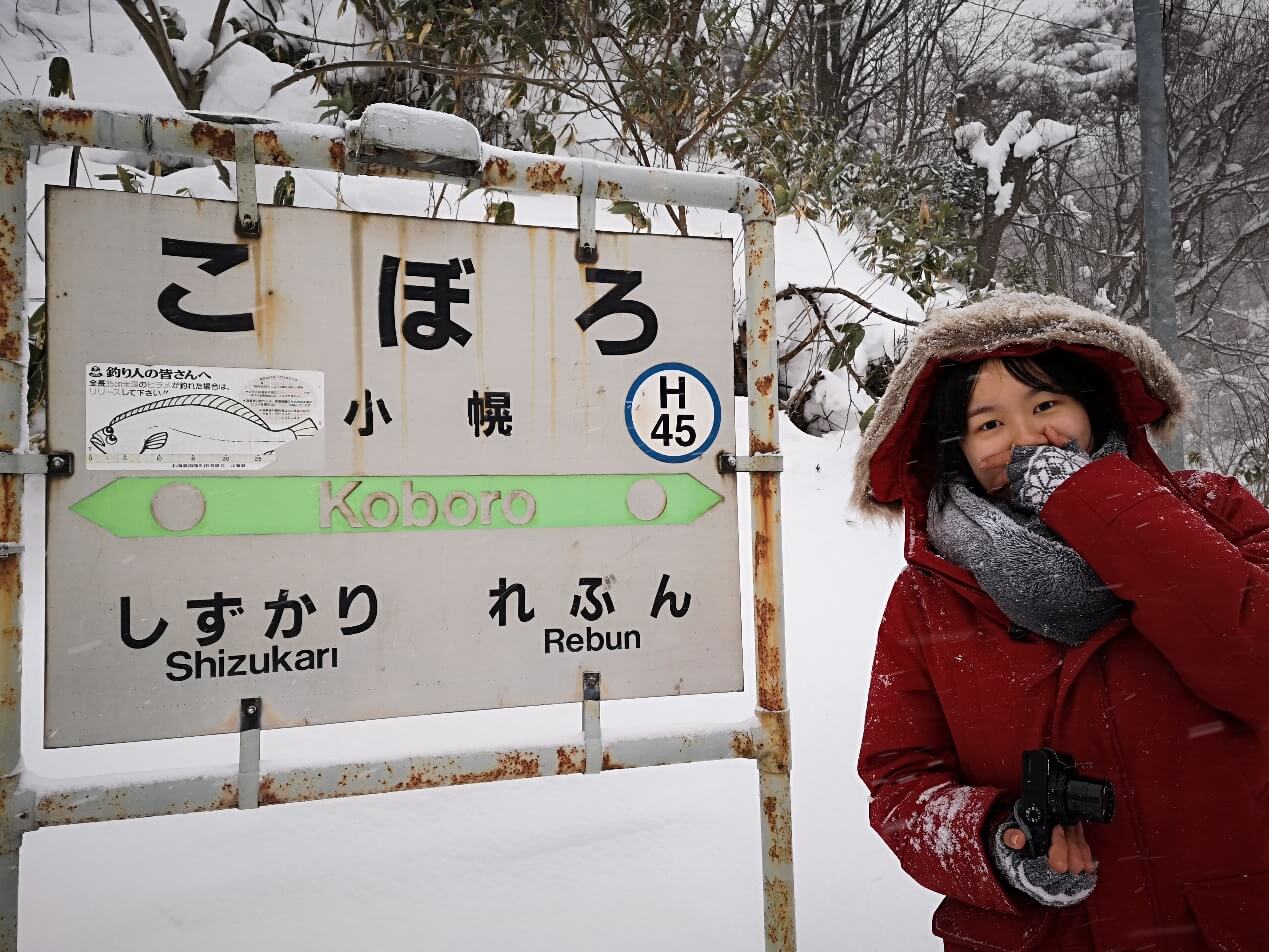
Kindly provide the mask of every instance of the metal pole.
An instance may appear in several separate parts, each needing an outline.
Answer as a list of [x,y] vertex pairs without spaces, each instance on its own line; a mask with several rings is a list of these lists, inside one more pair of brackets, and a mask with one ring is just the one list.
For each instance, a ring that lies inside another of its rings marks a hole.
[[[770,952],[791,952],[796,949],[792,840],[791,767],[785,654],[779,471],[750,472],[753,533],[754,595],[758,708],[756,716],[763,728],[758,752],[764,888],[765,947]],[[750,454],[779,454],[777,356],[774,305],[774,209],[769,195],[763,189],[742,184],[739,205],[744,219],[747,319],[747,363]]]
[[[1134,9],[1141,138],[1143,223],[1147,263],[1148,310],[1152,334],[1174,362],[1178,359],[1175,283],[1169,187],[1168,120],[1165,85],[1162,21],[1163,17],[1159,0],[1134,0]],[[1171,470],[1184,467],[1184,434],[1179,428],[1172,441],[1160,448],[1162,459]]]
[[[299,767],[263,773],[253,793],[241,791],[238,765],[215,773],[153,779],[143,778],[97,786],[82,786],[78,781],[27,792],[38,826],[55,826],[240,808],[244,796],[254,795],[260,807],[365,795],[541,777],[584,774],[588,765],[586,745],[574,743],[563,745],[545,745],[498,751],[474,751],[412,756],[383,761]],[[600,755],[592,759],[604,772],[733,759],[752,759],[773,746],[758,723],[750,720],[728,727],[717,727],[680,733],[607,739]]]
[[[17,934],[19,853],[23,833],[30,828],[31,811],[26,808],[18,788],[21,778],[21,681],[20,548],[15,547],[11,555],[0,557],[0,952],[17,952]],[[15,452],[23,448],[26,419],[24,392],[26,352],[24,303],[26,242],[26,150],[0,150],[0,452]],[[22,544],[20,512],[22,477],[17,475],[0,475],[0,541]]]

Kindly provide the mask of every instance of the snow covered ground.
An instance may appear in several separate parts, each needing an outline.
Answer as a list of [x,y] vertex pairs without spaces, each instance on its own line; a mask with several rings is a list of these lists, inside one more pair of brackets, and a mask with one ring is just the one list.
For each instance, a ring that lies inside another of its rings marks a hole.
[[[20,948],[37,952],[215,950],[242,946],[322,950],[424,948],[518,949],[760,949],[762,904],[756,771],[752,762],[729,762],[450,788],[312,804],[43,830],[27,837],[22,853]],[[846,506],[857,434],[820,439],[801,434],[784,420],[784,534],[789,678],[794,737],[794,825],[799,935],[801,949],[921,950],[939,948],[927,925],[937,898],[912,883],[867,825],[867,794],[854,771],[876,624],[901,558],[900,533],[856,522]],[[85,0],[53,0],[19,0],[25,30],[0,30],[1,81],[24,94],[44,95],[51,42],[71,60],[78,99],[157,109],[176,108],[171,91],[115,6],[96,0],[90,52]],[[263,769],[537,743],[577,742],[580,710],[567,706],[437,716],[265,733]],[[23,752],[29,784],[48,785],[111,774],[188,772],[237,764],[236,736],[52,751],[41,748],[42,628],[39,531],[28,536]],[[776,243],[780,281],[850,286],[893,313],[911,314],[911,300],[858,265],[844,237],[784,220]],[[604,733],[616,736],[743,720],[754,708],[751,617],[746,609],[746,693],[605,703]],[[259,94],[288,71],[241,45],[212,76],[205,107],[313,121],[321,95],[298,83],[273,100]],[[426,209],[436,193],[428,186],[297,172],[297,204],[388,213]],[[145,191],[224,199],[232,196],[209,165],[140,184]],[[518,223],[568,225],[575,206],[557,198],[516,196]],[[30,176],[33,208],[47,182],[66,182],[68,150],[43,150]],[[120,187],[104,179],[124,157],[89,150],[86,169],[96,187]],[[732,233],[727,216],[695,218],[695,233]],[[42,486],[32,479],[27,526],[40,525]],[[208,0],[178,3],[191,24],[208,16]],[[34,304],[44,293],[38,258],[32,254],[29,292]],[[483,218],[478,194],[447,215]],[[36,210],[30,228],[36,253],[44,247],[43,214]],[[747,506],[742,504],[740,560],[748,562]],[[279,170],[260,170],[260,194],[270,195]],[[627,230],[626,221],[601,211],[599,227]]]

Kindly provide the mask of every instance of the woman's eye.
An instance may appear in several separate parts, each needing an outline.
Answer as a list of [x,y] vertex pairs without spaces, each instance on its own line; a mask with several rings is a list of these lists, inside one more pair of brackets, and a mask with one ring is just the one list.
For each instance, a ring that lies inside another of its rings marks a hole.
[[997,420],[990,420],[980,425],[979,430],[982,431],[988,431],[997,428],[1002,424]]
[[1058,402],[1054,400],[1048,400],[1042,402],[1035,407],[1035,412],[1043,412],[1054,407]]

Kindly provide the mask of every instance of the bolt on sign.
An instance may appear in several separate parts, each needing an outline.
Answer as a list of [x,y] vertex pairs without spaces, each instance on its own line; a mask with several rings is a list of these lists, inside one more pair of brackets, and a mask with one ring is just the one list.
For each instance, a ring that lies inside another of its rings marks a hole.
[[265,728],[582,700],[582,672],[601,672],[604,698],[625,698],[740,690],[742,686],[736,482],[716,472],[716,454],[734,451],[730,241],[603,234],[599,266],[576,264],[573,232],[292,208],[264,208],[261,238],[236,237],[234,203],[52,188],[48,200],[49,446],[77,454],[74,476],[49,481],[46,745],[59,747],[237,731],[240,698],[260,696]]

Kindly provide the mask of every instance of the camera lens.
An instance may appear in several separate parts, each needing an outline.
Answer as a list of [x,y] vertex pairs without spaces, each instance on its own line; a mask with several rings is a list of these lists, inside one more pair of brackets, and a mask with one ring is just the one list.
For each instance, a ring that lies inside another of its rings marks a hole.
[[1113,818],[1115,808],[1113,787],[1111,782],[1079,779],[1072,779],[1067,784],[1065,794],[1065,813],[1074,820],[1086,820],[1103,823],[1109,822]]

